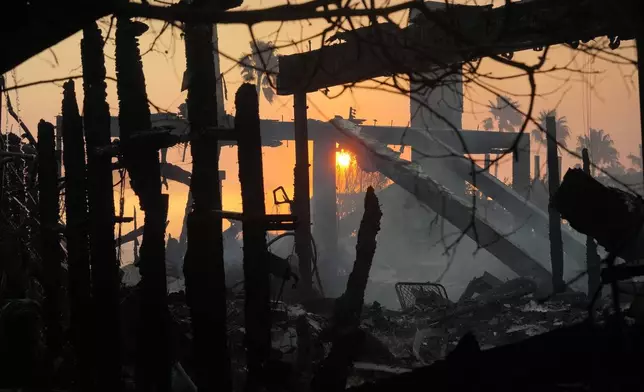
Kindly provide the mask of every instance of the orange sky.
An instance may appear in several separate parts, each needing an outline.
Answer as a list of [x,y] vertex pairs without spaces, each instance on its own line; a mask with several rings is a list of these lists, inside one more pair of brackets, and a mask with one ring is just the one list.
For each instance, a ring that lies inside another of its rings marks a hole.
[[[552,108],[559,103],[558,112],[566,116],[573,135],[569,144],[574,147],[576,136],[584,132],[589,115],[590,127],[603,129],[611,134],[626,166],[630,166],[625,157],[630,153],[637,153],[640,142],[640,127],[636,71],[633,66],[619,66],[598,59],[593,65],[593,70],[601,73],[595,77],[590,112],[583,102],[584,83],[580,74],[564,71],[537,77],[538,93],[543,95],[536,102],[535,115],[539,110]],[[346,117],[350,106],[356,107],[358,116],[380,124],[406,125],[409,120],[409,99],[403,95],[358,88],[335,99],[330,99],[319,93],[309,94],[309,118],[327,120],[338,114]],[[143,58],[149,98],[159,107],[173,111],[185,100],[185,93],[180,92],[181,78],[185,68],[184,45],[179,32],[163,34],[157,49],[162,52],[151,52]],[[7,86],[14,83],[14,74],[19,84],[80,74],[79,33],[49,50],[29,60],[7,75]],[[51,83],[10,92],[15,107],[28,126],[35,130],[37,122],[42,118],[52,122],[61,109],[62,88]],[[271,190],[281,184],[292,194],[294,151],[291,144],[285,147],[264,149],[265,176],[267,199],[272,198]],[[247,26],[219,26],[219,35],[222,73],[234,66],[228,58],[238,58],[249,51],[250,34]],[[275,34],[276,28],[274,24],[257,25],[254,29],[256,38],[275,41],[280,45],[320,31],[324,24],[318,20],[310,23],[291,23]],[[492,94],[470,84],[467,88],[463,124],[465,129],[476,129],[484,118],[488,117],[485,105],[493,98]],[[227,171],[224,198],[224,209],[241,210],[237,176],[236,148],[224,148],[221,160],[222,169]],[[170,232],[177,237],[180,228],[187,188],[181,185],[171,184]],[[278,97],[272,105],[261,99],[260,110],[262,118],[283,119],[289,122],[292,118],[292,101],[290,97]],[[519,95],[529,92],[527,77],[504,81],[486,82],[511,94],[526,108],[528,99]],[[241,81],[238,68],[234,68],[226,74],[227,100],[224,105],[229,113],[234,113],[234,94]],[[559,46],[550,53],[548,65],[568,63],[572,56],[577,56],[577,68],[586,60],[586,56]],[[518,73],[486,58],[479,74],[498,76]],[[152,21],[150,30],[141,40],[143,50],[147,49],[162,24]],[[283,0],[246,0],[244,8],[266,7],[283,3]],[[113,114],[117,114],[116,89],[114,83],[108,81],[108,98]],[[181,163],[179,149],[169,153],[169,160],[190,169],[189,153],[185,163]],[[501,166],[500,177],[509,176],[511,163],[507,162]],[[535,59],[535,51],[515,55],[515,59]],[[3,128],[16,129],[17,125],[7,119],[3,111]],[[114,76],[114,61],[107,58],[108,75]],[[620,48],[619,52],[634,59],[634,50]],[[107,44],[105,53],[113,58],[113,45]],[[79,81],[77,85],[78,99],[82,103],[82,89]],[[575,161],[564,156],[564,166],[573,165]],[[280,49],[283,54],[292,53],[295,49],[291,47]],[[131,205],[128,201],[125,214],[131,214]],[[313,48],[319,46],[319,38],[311,42]],[[630,40],[621,46],[634,46]],[[268,203],[268,212],[272,211],[272,203]]]

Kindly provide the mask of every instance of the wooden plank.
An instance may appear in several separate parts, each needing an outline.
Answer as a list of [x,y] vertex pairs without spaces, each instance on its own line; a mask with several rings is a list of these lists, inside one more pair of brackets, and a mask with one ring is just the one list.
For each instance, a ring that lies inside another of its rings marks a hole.
[[479,7],[452,7],[448,10],[442,9],[427,10],[432,19],[401,29],[385,24],[367,27],[345,35],[346,42],[303,53],[279,57],[278,94],[289,95],[297,91],[311,92],[333,86],[354,83],[378,77],[404,73],[423,72],[482,57],[594,38],[600,36],[618,36],[623,40],[632,39],[634,34],[624,20],[635,5],[635,0],[606,2],[602,0],[535,0],[515,3],[499,8]]
[[360,127],[348,121],[335,119],[331,121],[351,142],[352,151],[359,156],[360,161],[369,160],[371,164],[397,184],[417,197],[419,201],[423,203],[442,216],[502,262],[520,276],[532,277],[546,285],[550,284],[551,274],[546,268],[510,240],[478,213],[468,201],[455,196],[422,171],[418,165],[401,159],[392,151],[380,143],[360,134]]
[[460,130],[457,132],[453,130],[428,130],[416,128],[404,127],[391,127],[361,126],[362,133],[385,144],[397,145],[402,144],[413,146],[419,150],[428,149],[429,140],[425,137],[428,133],[445,143],[460,153],[483,154],[488,153],[493,149],[509,149],[514,145],[518,138],[529,138],[529,136],[514,132],[477,131],[473,130]]
[[[428,140],[422,136],[425,132],[430,132],[442,141],[461,153],[483,154],[489,152],[493,149],[510,149],[516,141],[516,137],[522,137],[519,133],[513,132],[480,131],[474,130],[459,130],[457,134],[454,130],[426,130],[417,128],[393,126],[362,126],[362,132],[385,144],[397,145],[401,144],[417,146],[421,151]],[[277,141],[294,141],[294,123],[275,120],[261,120],[262,142],[264,146],[275,146]],[[152,115],[152,126],[162,126],[175,128],[173,133],[189,133],[189,124],[184,120],[176,116],[166,115],[159,117]],[[334,127],[327,122],[316,120],[308,120],[309,140],[327,139],[329,132],[341,136]],[[220,141],[221,146],[236,145],[235,137],[229,132],[223,132],[225,140]],[[112,137],[119,137],[118,117],[112,117],[111,129]]]

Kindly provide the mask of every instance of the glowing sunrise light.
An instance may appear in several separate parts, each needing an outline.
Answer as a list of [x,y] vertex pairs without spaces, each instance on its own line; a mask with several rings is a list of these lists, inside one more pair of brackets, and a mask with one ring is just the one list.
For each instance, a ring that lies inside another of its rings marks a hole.
[[350,166],[352,158],[350,153],[343,150],[339,151],[341,152],[336,152],[336,163],[339,167],[343,168],[347,168]]

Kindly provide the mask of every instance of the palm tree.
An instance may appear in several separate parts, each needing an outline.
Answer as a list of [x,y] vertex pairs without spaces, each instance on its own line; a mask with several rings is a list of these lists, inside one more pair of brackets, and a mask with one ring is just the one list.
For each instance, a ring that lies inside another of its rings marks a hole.
[[635,169],[635,170],[639,170],[641,171],[643,167],[642,162],[642,158],[641,154],[642,148],[642,144],[639,145],[639,150],[637,154],[630,153],[627,157],[631,162]]
[[484,127],[488,129],[495,119],[499,132],[512,132],[523,123],[523,116],[519,111],[519,103],[506,96],[497,96],[497,100],[496,103],[490,101],[488,106],[492,117],[484,120]]
[[273,88],[276,84],[276,76],[278,69],[278,64],[275,45],[271,42],[255,41],[250,43],[251,49],[251,54],[244,55],[239,61],[241,68],[241,74],[245,82],[255,83],[258,97],[263,94],[264,98],[271,104],[275,96],[275,92]]
[[[512,132],[523,123],[523,115],[518,111],[519,103],[506,96],[497,96],[497,100],[496,103],[490,101],[488,106],[492,117],[487,118],[483,121],[483,125],[486,130],[491,130],[495,121],[500,132]],[[498,159],[495,163],[495,171],[494,175],[498,177]]]
[[617,167],[619,164],[619,153],[615,147],[614,142],[608,133],[600,129],[590,129],[589,135],[581,135],[577,137],[577,146],[576,151],[580,156],[583,149],[586,148],[588,149],[591,162],[597,167]]
[[546,123],[547,117],[554,117],[556,122],[557,138],[557,144],[560,146],[567,147],[567,140],[570,136],[570,129],[567,123],[567,118],[564,116],[558,117],[556,108],[549,110],[543,110],[541,111],[537,120],[540,128],[536,128],[531,131],[533,139],[539,143],[545,146],[547,142],[547,138],[545,137]]

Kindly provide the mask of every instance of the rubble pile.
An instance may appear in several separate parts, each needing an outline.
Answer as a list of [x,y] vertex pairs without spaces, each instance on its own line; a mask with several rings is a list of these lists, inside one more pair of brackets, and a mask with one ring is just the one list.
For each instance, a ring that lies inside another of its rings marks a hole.
[[[517,278],[477,294],[474,298],[462,298],[456,303],[438,305],[418,304],[402,312],[393,312],[379,309],[376,303],[363,321],[363,327],[368,328],[385,343],[397,358],[411,367],[427,364],[445,357],[465,333],[472,332],[483,349],[514,343],[528,337],[544,333],[564,325],[569,325],[583,321],[588,316],[586,296],[578,293],[567,293],[558,295],[546,300],[541,300],[536,297],[536,284],[528,278]],[[422,302],[422,298],[417,298],[417,302]],[[472,284],[480,283],[475,280]]]
[[[585,295],[578,293],[564,293],[544,300],[536,296],[537,287],[534,281],[525,277],[503,282],[487,274],[473,280],[457,303],[443,298],[423,298],[421,291],[412,306],[401,311],[393,311],[385,308],[376,302],[364,307],[360,328],[365,337],[364,345],[359,351],[349,383],[353,385],[399,373],[443,359],[466,333],[472,332],[483,350],[516,342],[567,325],[578,323],[587,318],[588,303]],[[331,299],[320,299],[306,304],[290,304],[275,301],[272,305],[273,323],[272,337],[273,343],[272,359],[282,368],[275,371],[275,377],[286,379],[297,377],[298,345],[302,338],[297,331],[307,330],[313,372],[328,353],[331,345],[326,335],[331,324],[332,307],[335,301]],[[230,295],[228,317],[232,364],[237,386],[242,387],[245,375],[243,293]],[[170,311],[177,333],[176,358],[191,376],[191,349],[190,313],[185,303],[184,292],[170,294]]]

